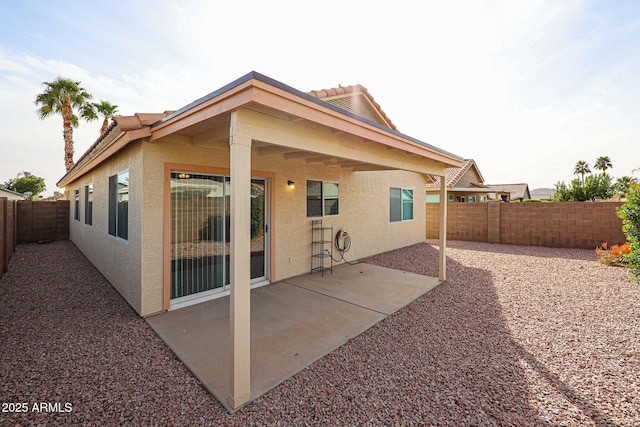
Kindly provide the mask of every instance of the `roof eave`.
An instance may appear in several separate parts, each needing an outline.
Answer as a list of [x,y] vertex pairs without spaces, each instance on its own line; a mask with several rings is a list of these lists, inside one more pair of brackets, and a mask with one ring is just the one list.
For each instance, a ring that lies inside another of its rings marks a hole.
[[129,144],[135,141],[151,136],[151,132],[147,126],[139,129],[128,131],[124,131],[116,127],[119,132],[112,135],[114,135],[110,141],[106,142],[104,146],[98,151],[90,153],[88,160],[82,163],[78,162],[70,171],[65,174],[57,184],[58,188],[62,188],[79,178],[94,168],[102,163],[114,154],[123,149]]
[[[208,107],[216,105],[217,114],[231,111],[252,104],[258,104],[273,108],[274,106],[252,89],[257,88],[269,93],[275,94],[294,102],[328,113],[335,118],[340,118],[352,124],[365,125],[371,130],[408,143],[421,151],[433,154],[443,163],[452,167],[459,167],[462,163],[462,157],[446,151],[360,116],[303,92],[256,72],[252,71],[244,76],[164,117],[151,126],[153,135],[150,140],[156,140],[174,132],[176,128],[171,125],[183,120],[186,127],[192,120],[197,120],[198,114]],[[184,120],[188,117],[193,117],[189,120]],[[239,99],[232,100],[233,96]],[[222,106],[221,101],[225,101]]]

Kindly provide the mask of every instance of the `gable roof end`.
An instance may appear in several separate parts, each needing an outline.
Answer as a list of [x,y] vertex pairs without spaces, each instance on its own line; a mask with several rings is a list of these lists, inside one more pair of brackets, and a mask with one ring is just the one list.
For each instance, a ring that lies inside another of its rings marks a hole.
[[308,94],[336,106],[368,119],[397,131],[396,127],[364,86],[357,84],[348,86],[340,86],[336,88],[309,91]]
[[[446,168],[445,173],[446,186],[450,188],[456,185],[456,184],[464,175],[468,170],[474,167],[480,180],[480,184],[484,184],[484,179],[477,165],[473,159],[465,159],[463,165],[458,168]],[[427,188],[440,188],[440,176],[431,176],[432,183],[425,184]]]

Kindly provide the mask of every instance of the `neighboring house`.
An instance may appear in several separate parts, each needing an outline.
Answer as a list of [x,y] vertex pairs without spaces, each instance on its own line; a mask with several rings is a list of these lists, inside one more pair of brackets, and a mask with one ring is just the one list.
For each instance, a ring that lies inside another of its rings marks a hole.
[[9,200],[24,200],[27,198],[22,194],[17,192],[3,187],[0,187],[0,198],[6,198]]
[[[529,199],[530,196],[527,184],[485,184],[484,179],[476,163],[473,159],[465,159],[461,167],[451,168],[446,169],[445,177],[446,181],[448,196],[448,202],[454,202],[469,203],[493,201],[502,201],[507,202],[517,200]],[[439,195],[440,181],[440,177],[436,176],[430,176],[431,182],[426,184],[426,203],[438,203],[440,199]]]
[[522,201],[527,199],[531,199],[531,195],[528,188],[528,184],[524,183],[518,184],[495,184],[487,185],[488,188],[496,192],[490,195],[491,200],[506,201],[504,202],[513,201]]
[[538,188],[530,191],[531,198],[537,200],[552,200],[555,192],[555,190],[550,188]]
[[[476,163],[473,159],[465,159],[461,167],[447,168],[445,172],[445,179],[448,195],[448,202],[460,202],[465,203],[485,202],[496,196],[509,196],[508,192],[501,192],[484,184],[484,179]],[[426,183],[426,203],[438,203],[440,199],[439,193],[440,183],[440,176],[430,176],[432,182]]]
[[65,194],[58,191],[54,191],[54,194],[45,198],[39,199],[42,201],[55,201],[66,200],[66,198]]
[[[254,71],[174,112],[115,117],[112,124],[58,183],[72,202],[69,237],[142,317],[222,295],[230,295],[233,356],[232,407],[239,407],[249,399],[248,381],[250,368],[248,360],[250,288],[310,272],[312,248],[312,220],[320,219],[335,232],[344,227],[348,228],[352,243],[348,259],[356,259],[423,241],[425,234],[425,208],[421,195],[429,175],[444,176],[446,168],[462,166],[462,158],[398,132],[364,87],[358,85],[304,93]],[[439,278],[445,279],[446,239],[440,245]]]

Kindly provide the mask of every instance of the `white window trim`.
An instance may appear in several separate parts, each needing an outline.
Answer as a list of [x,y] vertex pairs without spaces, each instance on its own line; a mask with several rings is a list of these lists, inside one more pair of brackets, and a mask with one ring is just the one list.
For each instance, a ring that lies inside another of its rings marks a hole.
[[[389,218],[390,223],[395,223],[410,222],[415,219],[415,197],[412,201],[412,219],[403,219],[404,215],[404,205],[402,199],[403,191],[408,190],[412,191],[412,195],[415,194],[415,190],[413,188],[399,187],[389,187],[391,191],[391,189],[399,189],[401,194],[400,201],[400,219],[395,221],[394,221]],[[389,201],[391,204],[390,194],[389,196]]]
[[80,222],[81,222],[81,187],[77,187],[79,188],[74,189],[74,220]]
[[[95,205],[92,199],[92,203],[91,224],[87,224],[87,200],[85,195],[85,205],[84,209],[85,217],[83,223],[88,227],[93,228],[93,209]],[[94,187],[92,182],[90,183],[89,183],[84,186],[85,192],[87,191],[88,187],[90,187],[91,185],[92,191],[92,196],[94,192]]]
[[[126,168],[117,172],[109,174],[107,177],[107,235],[122,243],[129,244],[129,230],[127,230],[127,240],[117,235],[117,193],[116,196],[116,234],[111,234],[109,231],[110,222],[109,213],[109,208],[111,193],[110,195],[109,180],[112,176],[118,176],[125,173],[129,173],[129,179],[131,179],[130,169]],[[129,199],[130,201],[131,191],[129,188]],[[117,177],[116,179],[116,185],[117,183]]]

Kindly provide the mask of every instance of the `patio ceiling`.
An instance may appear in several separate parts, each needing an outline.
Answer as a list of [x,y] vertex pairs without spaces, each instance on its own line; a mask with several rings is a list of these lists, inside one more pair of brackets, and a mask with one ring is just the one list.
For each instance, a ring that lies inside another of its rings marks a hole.
[[265,157],[276,157],[288,160],[299,160],[311,164],[318,164],[328,166],[334,166],[355,171],[392,170],[395,168],[378,164],[370,163],[333,155],[326,155],[316,152],[297,149],[298,148],[284,146],[256,141],[253,145],[258,155]]
[[[409,170],[415,170],[409,164],[423,161],[436,165],[436,169],[448,167],[449,163],[435,160],[415,153],[391,146],[385,145],[338,129],[330,128],[330,135],[333,140],[344,140],[357,147],[358,152],[373,148],[378,148],[382,155],[376,156],[375,160],[367,161],[348,156],[341,156],[325,152],[321,152],[288,145],[276,143],[253,139],[252,148],[254,154],[264,157],[272,157],[287,160],[295,160],[312,164],[337,167],[354,171],[374,171],[404,169]],[[198,146],[228,151],[230,120],[231,112],[216,116],[210,117],[187,126],[172,134],[156,139],[158,141],[181,143],[185,145]],[[299,117],[259,105],[253,104],[244,108],[254,113],[272,118],[291,126],[314,127],[319,128],[319,125]],[[401,168],[387,164],[385,160],[389,155],[407,162],[407,168]]]

